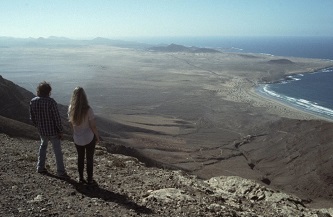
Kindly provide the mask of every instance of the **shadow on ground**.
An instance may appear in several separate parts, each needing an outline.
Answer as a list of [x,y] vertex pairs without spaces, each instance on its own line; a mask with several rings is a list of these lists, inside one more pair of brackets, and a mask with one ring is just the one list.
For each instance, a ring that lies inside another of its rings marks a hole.
[[130,198],[125,195],[109,191],[109,190],[101,188],[101,187],[97,185],[91,186],[79,183],[75,180],[71,179],[63,179],[55,175],[48,173],[44,175],[46,175],[53,178],[59,179],[65,181],[73,186],[76,190],[78,192],[88,197],[93,198],[98,198],[108,202],[113,202],[118,204],[121,206],[125,207],[125,208],[134,210],[136,213],[141,214],[152,214],[153,212],[152,210],[144,206],[139,205],[134,202],[130,200]]

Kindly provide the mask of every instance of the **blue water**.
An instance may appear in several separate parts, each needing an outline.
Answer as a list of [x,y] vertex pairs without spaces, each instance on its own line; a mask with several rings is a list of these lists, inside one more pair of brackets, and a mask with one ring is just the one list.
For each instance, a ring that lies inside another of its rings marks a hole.
[[333,78],[333,68],[326,69],[320,70],[314,73],[308,73],[295,75],[286,77],[287,79],[277,83],[271,84],[264,84],[259,87],[258,90],[261,93],[303,110],[317,114],[330,119],[333,119],[333,84],[332,86]]
[[169,44],[173,43],[188,46],[193,46],[214,48],[218,48],[226,51],[230,51],[250,53],[263,53],[281,56],[288,56],[309,58],[328,59],[333,60],[333,37],[163,37],[157,37],[153,38],[137,38],[136,40],[142,42],[158,44]]
[[[234,52],[257,53],[263,53],[278,56],[312,58],[331,60],[333,65],[333,37],[245,37],[185,37],[179,38],[156,38],[155,42],[168,44],[173,43],[189,46],[207,47],[220,49],[224,51]],[[298,108],[329,118],[333,120],[333,68],[326,69],[313,73],[306,73],[287,77],[286,79],[278,83],[270,84],[265,84],[258,87],[258,91],[268,96]],[[153,38],[149,38],[149,42],[154,42]]]

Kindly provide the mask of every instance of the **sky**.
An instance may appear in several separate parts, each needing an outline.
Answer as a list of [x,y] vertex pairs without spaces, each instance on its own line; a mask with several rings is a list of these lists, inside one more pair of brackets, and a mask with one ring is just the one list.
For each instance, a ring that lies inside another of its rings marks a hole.
[[6,36],[23,38],[32,37],[46,37],[53,36],[66,37],[74,39],[88,39],[98,37],[104,37],[114,39],[128,37],[185,37],[190,36],[194,37],[211,36],[333,36],[333,0],[0,0],[0,36]]

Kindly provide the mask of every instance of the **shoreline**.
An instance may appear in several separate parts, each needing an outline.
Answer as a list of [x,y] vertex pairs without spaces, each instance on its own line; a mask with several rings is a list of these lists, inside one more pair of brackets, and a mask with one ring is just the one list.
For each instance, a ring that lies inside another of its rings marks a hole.
[[248,104],[251,108],[264,108],[268,114],[275,115],[281,117],[292,119],[309,120],[313,120],[318,119],[333,122],[333,120],[326,117],[313,112],[308,111],[284,102],[273,97],[265,93],[260,93],[257,89],[259,88],[259,84],[254,82],[250,82],[241,78],[235,80],[228,83],[229,87],[235,90],[231,92],[224,96],[226,100]]
[[[333,122],[333,117],[331,118],[328,117],[324,115],[322,115],[316,112],[308,110],[299,106],[293,104],[283,100],[270,95],[263,90],[261,91],[258,89],[263,89],[263,87],[257,86],[256,86],[252,92],[262,99],[266,101],[268,101],[292,110],[295,112],[299,113],[300,112],[306,116],[303,118],[294,118],[297,119],[301,119],[308,120],[317,119]],[[291,118],[293,117],[288,117]]]
[[[290,76],[296,76],[300,74],[306,74],[319,73],[325,70],[329,69],[333,70],[333,66],[331,64],[330,66],[309,68],[307,72],[298,70],[287,71],[280,76],[282,77],[274,79],[276,81],[270,82],[261,82],[256,79],[253,80],[238,76],[228,82],[227,83],[226,87],[233,90],[228,92],[223,98],[236,102],[247,103],[253,107],[262,108],[266,108],[268,113],[282,117],[294,119],[307,120],[313,120],[318,119],[333,122],[333,116],[325,115],[315,111],[310,110],[305,108],[300,105],[295,105],[291,102],[275,97],[271,95],[264,90],[263,91],[264,85],[268,85],[272,84],[286,80],[290,79]],[[295,102],[303,103],[308,101],[296,101],[300,99],[295,98]],[[319,106],[325,109],[332,110],[323,106]],[[310,106],[313,104],[309,104]]]
[[[303,113],[308,114],[317,118],[325,120],[331,122],[333,122],[333,116],[329,114],[331,113],[326,114],[325,115],[325,110],[323,113],[314,111],[315,110],[311,110],[311,108],[316,109],[315,106],[319,107],[318,110],[321,111],[327,109],[330,113],[332,109],[319,105],[313,105],[310,101],[291,97],[286,95],[280,94],[273,91],[272,90],[273,94],[271,94],[264,88],[268,85],[271,85],[277,83],[290,80],[291,79],[290,76],[293,76],[301,74],[305,74],[322,73],[326,71],[324,70],[333,70],[333,67],[324,67],[326,68],[321,68],[308,72],[298,73],[290,75],[285,75],[284,79],[281,79],[278,81],[266,83],[259,83],[255,88],[254,92],[258,95],[266,99],[272,100],[289,108],[292,108]],[[284,97],[292,99],[296,102],[294,103],[286,99]],[[306,103],[309,103],[308,108],[306,108]],[[303,103],[304,106],[297,104],[298,103]],[[272,95],[274,94],[278,95],[276,96]]]
[[[274,81],[262,83],[260,84],[275,84],[280,83],[284,81],[294,80],[289,78],[297,75],[312,74],[324,72],[324,70],[332,69],[333,71],[333,65],[331,66],[319,68],[315,68],[310,71],[304,72],[286,72],[286,75],[285,73],[284,77]],[[320,59],[324,61],[326,60],[322,59]],[[333,62],[333,60],[328,60],[331,61]]]

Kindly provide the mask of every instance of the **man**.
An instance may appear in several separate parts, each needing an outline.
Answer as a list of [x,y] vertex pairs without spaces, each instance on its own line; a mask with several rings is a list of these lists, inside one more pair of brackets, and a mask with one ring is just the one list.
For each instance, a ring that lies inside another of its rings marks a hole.
[[63,161],[63,156],[61,148],[61,140],[63,136],[63,129],[56,101],[52,98],[50,96],[52,88],[51,88],[50,84],[44,81],[39,84],[37,88],[37,97],[34,97],[30,102],[30,118],[34,125],[38,129],[41,139],[41,143],[39,149],[39,154],[37,166],[37,173],[47,173],[45,166],[46,157],[48,142],[50,141],[52,144],[56,160],[57,168],[57,176],[64,179],[68,179],[69,177],[66,172]]

